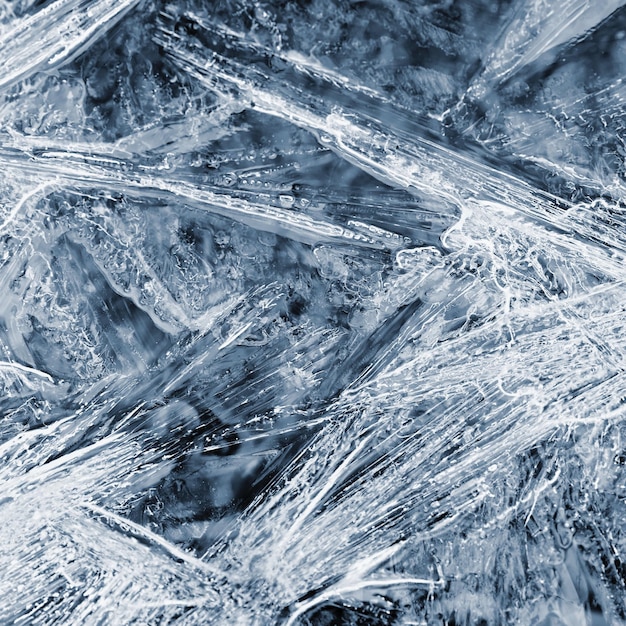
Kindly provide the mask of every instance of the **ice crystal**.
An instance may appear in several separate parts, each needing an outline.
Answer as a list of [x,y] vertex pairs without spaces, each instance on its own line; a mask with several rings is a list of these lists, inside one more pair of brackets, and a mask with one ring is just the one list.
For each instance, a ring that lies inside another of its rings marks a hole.
[[198,624],[370,625],[626,624],[626,290],[624,95],[626,11],[621,0],[282,1],[24,0],[0,3],[0,471],[0,624]]

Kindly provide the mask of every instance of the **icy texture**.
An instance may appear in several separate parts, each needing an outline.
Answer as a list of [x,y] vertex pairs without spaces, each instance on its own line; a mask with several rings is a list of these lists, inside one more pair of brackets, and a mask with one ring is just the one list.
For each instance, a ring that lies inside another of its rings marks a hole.
[[626,147],[625,142],[626,11],[621,0],[490,0],[335,2],[5,0],[0,3],[0,475],[0,624],[204,624],[369,625],[626,624]]

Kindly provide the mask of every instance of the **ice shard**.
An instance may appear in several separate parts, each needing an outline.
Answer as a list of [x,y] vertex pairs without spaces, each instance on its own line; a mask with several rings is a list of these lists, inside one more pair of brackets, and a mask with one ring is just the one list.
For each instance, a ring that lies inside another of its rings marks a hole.
[[23,0],[0,5],[0,624],[374,625],[626,624],[626,181],[624,127],[626,9],[621,1],[502,0],[303,2],[164,0]]

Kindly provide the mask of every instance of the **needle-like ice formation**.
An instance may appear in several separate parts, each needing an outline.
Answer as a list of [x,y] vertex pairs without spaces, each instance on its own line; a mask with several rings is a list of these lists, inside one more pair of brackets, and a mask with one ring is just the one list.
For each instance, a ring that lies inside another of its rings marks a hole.
[[626,13],[621,2],[510,0],[313,2],[24,0],[0,3],[0,437],[0,624],[72,624],[381,624],[626,624],[626,342],[626,280],[624,94]]

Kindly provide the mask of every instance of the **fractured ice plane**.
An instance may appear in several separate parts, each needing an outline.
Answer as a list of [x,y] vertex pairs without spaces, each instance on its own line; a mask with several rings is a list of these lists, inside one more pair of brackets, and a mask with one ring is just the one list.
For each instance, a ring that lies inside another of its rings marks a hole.
[[0,480],[0,624],[371,625],[626,625],[626,251],[625,84],[626,8],[621,0],[385,0],[345,1],[185,0],[0,0]]

